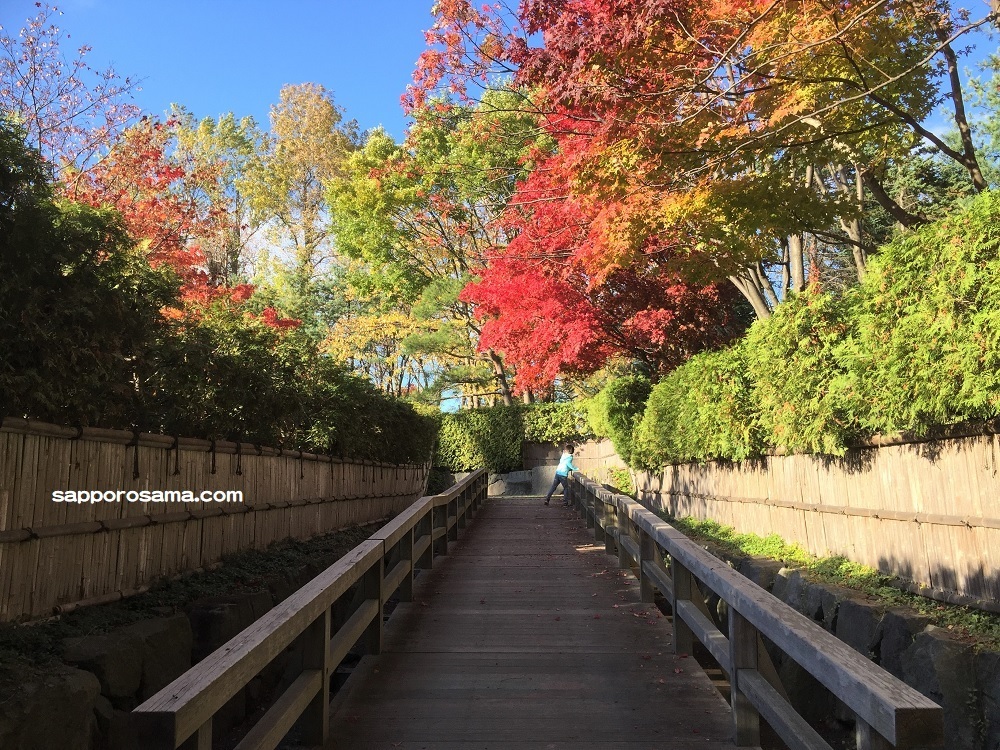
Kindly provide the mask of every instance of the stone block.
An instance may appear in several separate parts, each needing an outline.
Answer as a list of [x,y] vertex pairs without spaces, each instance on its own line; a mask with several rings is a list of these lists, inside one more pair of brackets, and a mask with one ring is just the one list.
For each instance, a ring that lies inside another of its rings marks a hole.
[[143,643],[139,637],[131,633],[117,632],[108,634],[68,638],[63,641],[63,660],[93,674],[99,681],[101,694],[107,697],[116,709],[130,710],[138,704],[136,698],[140,687],[142,675]]
[[876,635],[883,616],[883,608],[876,604],[860,599],[845,599],[840,604],[836,627],[836,636],[867,658],[872,659],[876,652]]
[[911,646],[916,635],[924,630],[929,623],[929,618],[919,615],[908,609],[896,608],[886,611],[877,629],[875,636],[877,663],[899,679],[903,679],[902,655]]
[[1000,750],[1000,653],[992,651],[983,651],[974,655],[974,662],[976,678],[976,685],[980,695],[981,747],[985,750]]
[[141,621],[125,628],[126,633],[138,637],[142,643],[142,674],[139,692],[139,702],[146,700],[179,676],[191,666],[192,661],[193,633],[189,619],[183,615],[177,615],[170,617]]
[[770,591],[774,584],[778,573],[783,567],[781,563],[764,558],[747,557],[742,559],[736,567],[739,572],[759,586]]
[[944,733],[949,750],[979,750],[979,717],[973,649],[971,645],[956,640],[943,629],[930,625],[914,637],[913,644],[902,653],[903,680],[944,708]]
[[17,685],[0,685],[0,747],[15,750],[91,750],[97,730],[95,712],[102,685],[92,672],[61,666],[49,670],[46,674],[21,680]]

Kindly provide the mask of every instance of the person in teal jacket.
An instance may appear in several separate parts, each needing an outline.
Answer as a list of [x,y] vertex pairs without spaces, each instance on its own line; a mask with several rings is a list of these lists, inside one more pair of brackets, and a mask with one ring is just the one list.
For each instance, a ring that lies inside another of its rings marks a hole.
[[544,505],[548,505],[553,494],[557,487],[561,484],[563,487],[563,504],[568,506],[568,475],[570,471],[578,471],[579,469],[572,462],[574,451],[574,446],[570,444],[566,446],[565,451],[560,457],[560,461],[557,467],[552,485],[546,497]]

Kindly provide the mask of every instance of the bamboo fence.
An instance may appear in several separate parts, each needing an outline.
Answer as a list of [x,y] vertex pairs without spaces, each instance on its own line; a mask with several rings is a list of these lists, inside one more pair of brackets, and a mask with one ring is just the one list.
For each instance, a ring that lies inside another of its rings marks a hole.
[[[777,455],[736,463],[722,461],[668,466],[660,473],[635,474],[639,500],[648,506],[677,516],[713,520],[739,530],[764,535],[775,533],[817,555],[839,555],[903,579],[910,590],[940,600],[1000,611],[1000,437],[989,430],[982,434],[934,440],[873,439],[871,446],[852,449],[842,459],[815,455]],[[580,447],[576,463],[587,473],[595,464],[622,465],[607,442]]]
[[[0,622],[35,618],[87,604],[113,600],[145,590],[154,580],[213,566],[225,556],[290,537],[303,539],[349,526],[391,517],[420,497],[426,487],[427,465],[396,465],[260,447],[244,443],[219,442],[89,428],[69,428],[28,420],[7,418],[0,422]],[[243,503],[197,502],[107,502],[80,504],[52,501],[52,492],[82,490],[191,490],[237,490],[243,492]]]

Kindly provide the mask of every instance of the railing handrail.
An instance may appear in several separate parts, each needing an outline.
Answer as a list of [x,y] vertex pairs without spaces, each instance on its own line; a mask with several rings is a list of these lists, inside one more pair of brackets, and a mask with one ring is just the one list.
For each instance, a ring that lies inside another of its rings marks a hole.
[[[312,734],[325,742],[327,697],[330,672],[363,634],[376,627],[374,654],[380,649],[383,603],[398,587],[404,599],[412,595],[413,569],[431,566],[434,552],[446,554],[448,539],[457,539],[457,533],[486,497],[485,470],[479,469],[442,494],[422,497],[331,566],[138,707],[130,715],[130,738],[141,747],[175,749],[197,735],[197,750],[211,746],[211,718],[278,655],[313,628],[319,636],[301,676],[274,705],[280,715],[271,717],[275,730],[251,731],[253,747],[271,747],[319,696],[324,696],[322,710],[317,712],[318,728]],[[335,634],[330,631],[331,608],[350,588],[375,572],[378,580],[368,587],[366,598]],[[399,550],[401,561],[390,571],[384,570],[384,560],[394,550]],[[416,530],[423,523],[427,532],[417,537]],[[270,711],[258,723],[268,723]]]
[[[878,736],[869,736],[865,743],[877,746],[882,738],[898,748],[943,744],[943,712],[940,706],[862,655],[816,623],[730,567],[632,498],[609,491],[578,472],[573,477],[584,498],[593,498],[592,507],[580,509],[593,514],[594,534],[617,542],[621,562],[626,565],[626,555],[636,562],[642,584],[668,590],[661,592],[671,599],[675,628],[686,627],[707,646],[730,677],[735,696],[733,705],[737,728],[737,744],[755,744],[752,730],[746,743],[740,741],[738,709],[745,714],[747,700],[758,713],[765,713],[757,703],[779,699],[770,686],[762,683],[756,669],[757,654],[752,652],[748,666],[735,651],[757,651],[757,647],[747,647],[747,638],[754,642],[758,633],[766,637],[850,708],[859,719],[859,738],[873,730]],[[722,634],[701,611],[705,605],[691,597],[691,591],[677,592],[675,577],[691,575],[724,600],[730,611],[730,635]],[[794,740],[813,732],[783,699],[784,706],[764,708],[781,711],[781,715],[765,716],[774,723],[798,723],[787,731]],[[651,559],[651,544],[662,551],[671,557],[672,575]],[[746,695],[739,691],[742,674]]]

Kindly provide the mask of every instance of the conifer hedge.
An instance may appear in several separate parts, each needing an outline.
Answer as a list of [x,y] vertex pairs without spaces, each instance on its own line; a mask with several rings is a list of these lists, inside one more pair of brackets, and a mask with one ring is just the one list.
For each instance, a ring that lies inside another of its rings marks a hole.
[[774,449],[842,455],[851,444],[873,434],[909,430],[921,435],[932,427],[1000,416],[1000,192],[985,191],[959,213],[899,236],[871,259],[864,282],[840,297],[812,289],[783,302],[768,320],[756,321],[745,338],[730,349],[696,356],[654,386],[633,436],[633,448],[628,458],[636,467],[657,468],[667,463],[721,458],[739,460]]

